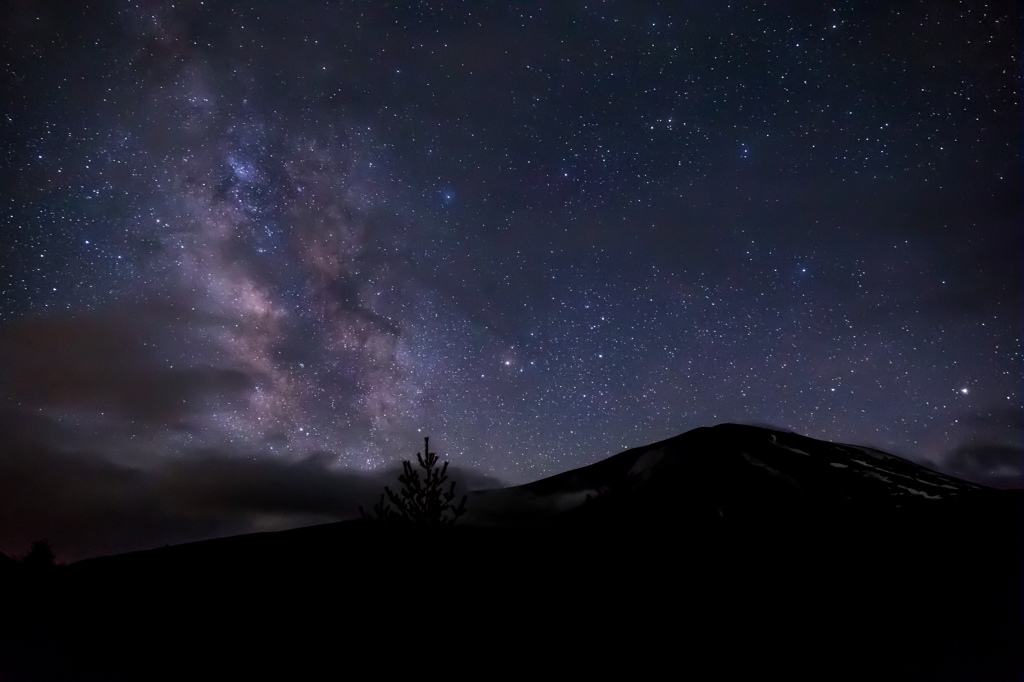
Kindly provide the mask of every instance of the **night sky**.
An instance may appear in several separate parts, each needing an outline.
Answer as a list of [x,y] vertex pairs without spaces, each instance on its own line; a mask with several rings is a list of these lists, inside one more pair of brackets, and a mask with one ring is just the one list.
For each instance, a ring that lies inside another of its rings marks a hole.
[[67,557],[351,516],[428,437],[469,488],[525,483],[695,428],[729,421],[769,425],[818,438],[873,446],[982,483],[1019,487],[1022,411],[1021,9],[1018,2],[309,2],[64,2],[3,2],[0,179],[0,538],[0,550],[15,555],[44,535]]

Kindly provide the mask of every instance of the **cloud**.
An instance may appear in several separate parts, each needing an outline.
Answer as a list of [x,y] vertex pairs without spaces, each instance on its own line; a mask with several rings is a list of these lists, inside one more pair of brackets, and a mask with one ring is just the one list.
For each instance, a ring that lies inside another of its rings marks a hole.
[[[385,484],[397,489],[398,468],[369,472],[341,469],[333,465],[337,456],[323,451],[298,461],[284,461],[264,452],[227,452],[209,448],[191,451],[176,457],[161,457],[146,466],[120,464],[68,440],[69,432],[49,417],[9,410],[0,411],[0,552],[20,557],[35,539],[48,538],[63,562],[89,557],[251,532],[291,528],[359,517],[357,508],[375,503]],[[456,491],[500,487],[502,482],[478,471],[450,469],[450,477],[458,482]]]
[[[337,458],[330,452],[321,452],[296,462],[285,462],[257,454],[251,457],[226,456],[216,451],[204,450],[170,462],[154,473],[159,498],[173,501],[181,509],[196,514],[227,512],[255,517],[260,515],[281,516],[303,516],[328,520],[357,517],[360,504],[366,507],[378,499],[385,485],[397,491],[401,466],[370,472],[337,469],[333,464]],[[495,478],[470,470],[455,470],[449,467],[449,479],[456,481],[456,489],[463,492],[473,489],[498,487],[502,484]]]
[[1017,445],[970,445],[961,447],[948,454],[945,461],[945,469],[962,478],[993,487],[1007,489],[1015,489],[1024,488],[1024,447]]
[[[310,416],[280,388],[272,348],[250,352],[244,341],[260,332],[247,329],[247,317],[215,312],[208,299],[179,292],[74,314],[19,318],[0,330],[0,551],[18,556],[36,539],[49,538],[62,561],[250,532],[288,528],[358,517],[358,508],[375,502],[386,483],[396,487],[400,467],[370,471],[341,468],[339,461],[352,461],[351,448],[332,452],[333,439],[294,444],[289,419],[273,419],[278,412],[304,419]],[[387,366],[397,330],[370,318],[359,352],[369,353],[381,344],[379,363]],[[482,473],[452,468],[449,474],[461,491],[502,486],[501,482]],[[404,386],[380,379],[364,390],[381,398],[383,412]]]
[[940,466],[942,470],[965,479],[997,488],[1024,488],[1024,411],[1019,407],[990,407],[960,414],[958,421],[961,426],[959,446],[948,451],[942,458]]
[[[160,302],[62,317],[24,318],[3,331],[0,343],[0,394],[21,404],[45,410],[103,413],[128,420],[164,424],[178,423],[216,403],[238,405],[245,402],[247,394],[263,379],[249,368],[218,365],[217,360],[194,330],[224,324],[215,318]],[[182,356],[198,359],[187,364]]]

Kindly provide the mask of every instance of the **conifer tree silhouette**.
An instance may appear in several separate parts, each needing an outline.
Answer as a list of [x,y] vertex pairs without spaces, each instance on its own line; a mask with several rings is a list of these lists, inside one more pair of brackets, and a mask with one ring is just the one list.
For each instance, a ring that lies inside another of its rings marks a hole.
[[[447,478],[448,461],[444,462],[440,469],[436,468],[438,461],[437,454],[429,451],[429,437],[424,437],[424,454],[416,453],[419,467],[425,470],[425,478],[421,480],[419,471],[415,470],[409,460],[403,460],[403,472],[398,479],[402,486],[399,495],[386,486],[379,502],[373,505],[373,516],[367,514],[360,505],[360,512],[364,520],[390,521],[432,526],[450,524],[465,513],[466,498],[464,494],[459,505],[453,504],[455,481],[451,482],[449,489],[445,492],[443,485]],[[385,493],[389,503],[385,501]]]
[[56,566],[56,558],[49,541],[45,539],[34,541],[28,553],[23,559],[22,564],[30,568],[37,569],[44,569]]

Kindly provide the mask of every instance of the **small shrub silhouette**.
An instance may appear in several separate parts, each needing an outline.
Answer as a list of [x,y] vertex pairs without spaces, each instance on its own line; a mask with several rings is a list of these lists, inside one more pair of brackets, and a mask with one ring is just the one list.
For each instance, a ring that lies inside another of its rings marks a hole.
[[419,467],[425,470],[425,478],[421,480],[419,471],[415,470],[409,460],[403,460],[403,472],[398,479],[402,486],[399,495],[386,486],[379,502],[375,503],[372,508],[373,515],[368,515],[360,505],[360,512],[364,520],[396,522],[431,526],[452,524],[456,519],[464,514],[467,498],[464,494],[459,505],[453,505],[455,482],[451,482],[449,489],[445,491],[442,486],[447,479],[446,472],[449,464],[446,460],[440,469],[436,468],[438,461],[437,454],[429,451],[429,437],[424,439],[424,454],[416,453]]
[[45,539],[34,541],[28,553],[22,560],[23,565],[31,569],[44,569],[56,567],[56,558],[49,541]]

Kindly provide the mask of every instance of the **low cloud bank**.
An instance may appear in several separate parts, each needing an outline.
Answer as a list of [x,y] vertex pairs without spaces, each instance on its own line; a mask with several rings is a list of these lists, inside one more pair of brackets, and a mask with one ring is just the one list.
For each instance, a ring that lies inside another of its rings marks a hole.
[[[333,467],[334,455],[324,452],[291,463],[266,453],[225,453],[212,449],[194,450],[173,458],[164,456],[145,466],[115,462],[96,451],[58,446],[59,424],[43,417],[9,411],[0,415],[0,551],[19,558],[35,539],[48,538],[62,562],[242,533],[289,528],[355,518],[360,505],[368,507],[380,497],[384,484],[396,489],[401,466],[367,473]],[[449,468],[449,476],[457,482],[457,491],[501,487],[503,483],[480,472]]]

